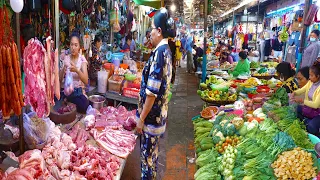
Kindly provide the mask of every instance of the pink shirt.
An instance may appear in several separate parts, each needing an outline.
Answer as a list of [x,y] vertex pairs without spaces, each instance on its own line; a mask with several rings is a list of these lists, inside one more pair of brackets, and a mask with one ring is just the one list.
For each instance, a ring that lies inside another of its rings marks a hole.
[[[78,74],[74,72],[71,72],[73,76],[73,83],[75,88],[79,88],[81,87],[83,91],[84,96],[85,94],[85,86],[83,82],[81,80]],[[88,64],[88,63],[84,56],[82,55],[80,55],[78,60],[76,64],[77,69],[81,71],[82,64],[84,63]],[[68,55],[64,58],[64,62],[66,67],[70,66],[70,60],[71,62],[70,55]]]

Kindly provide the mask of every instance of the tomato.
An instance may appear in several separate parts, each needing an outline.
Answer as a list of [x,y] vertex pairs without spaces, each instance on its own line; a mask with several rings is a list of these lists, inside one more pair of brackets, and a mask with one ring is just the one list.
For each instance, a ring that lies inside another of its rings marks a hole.
[[218,153],[219,151],[220,155],[223,151],[223,149],[218,149]]
[[230,144],[232,141],[231,139],[227,139],[226,142]]

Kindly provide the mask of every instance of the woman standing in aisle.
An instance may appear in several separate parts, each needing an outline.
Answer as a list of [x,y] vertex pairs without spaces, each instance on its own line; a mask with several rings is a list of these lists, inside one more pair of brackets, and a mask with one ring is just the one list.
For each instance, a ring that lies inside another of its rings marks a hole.
[[102,41],[100,37],[99,36],[95,36],[94,42],[92,45],[92,56],[90,59],[89,73],[90,83],[91,85],[96,86],[97,80],[97,72],[100,71],[102,63],[102,59],[103,60],[100,54],[102,45]]
[[181,67],[182,50],[182,46],[179,36],[179,34],[176,39],[176,62],[175,66]]
[[151,41],[152,45],[156,48],[152,52],[150,57],[144,68],[142,78],[137,115],[137,126],[136,131],[141,134],[141,179],[144,180],[156,179],[157,168],[160,136],[165,132],[168,108],[168,98],[172,73],[172,57],[168,41],[168,37],[174,37],[174,22],[170,17],[166,9],[162,8],[156,13],[152,22]]
[[60,80],[64,79],[67,69],[69,69],[71,73],[73,78],[73,82],[74,90],[69,96],[66,96],[67,101],[68,101],[75,104],[77,108],[77,111],[81,113],[85,113],[89,104],[89,102],[85,93],[85,87],[88,83],[88,73],[87,69],[88,63],[84,56],[81,54],[80,47],[80,39],[79,35],[76,34],[72,34],[71,37],[70,44],[70,48],[71,54],[67,55],[64,59],[64,65],[61,71],[60,72]]
[[313,30],[310,35],[309,39],[310,41],[308,45],[305,49],[303,55],[301,64],[301,68],[306,67],[311,67],[315,61],[317,61],[318,56],[320,51],[319,39],[320,31],[318,30]]
[[305,94],[305,98],[303,102],[303,105],[299,105],[297,111],[298,117],[306,124],[307,130],[310,133],[319,136],[320,122],[319,124],[320,118],[320,63],[316,61],[312,67],[310,67],[309,74],[309,79],[310,79],[306,85],[300,89],[296,90],[291,96],[291,99],[295,99],[295,96],[303,94]]

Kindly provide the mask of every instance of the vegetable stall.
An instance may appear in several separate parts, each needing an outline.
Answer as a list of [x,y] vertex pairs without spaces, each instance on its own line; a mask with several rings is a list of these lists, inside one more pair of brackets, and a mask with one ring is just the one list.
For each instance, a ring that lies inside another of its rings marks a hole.
[[[209,76],[206,82],[199,85],[198,93],[200,97],[205,103],[204,108],[200,115],[193,118],[196,154],[196,160],[197,170],[194,176],[195,180],[217,180],[221,179],[232,180],[251,180],[296,179],[317,179],[318,172],[320,171],[320,166],[317,153],[314,148],[316,143],[320,142],[319,138],[307,133],[305,125],[296,117],[296,104],[289,104],[289,99],[285,89],[280,86],[281,82],[273,78],[264,79],[260,79],[256,77],[250,77],[246,80],[224,79],[213,76]],[[269,75],[265,73],[260,76]]]

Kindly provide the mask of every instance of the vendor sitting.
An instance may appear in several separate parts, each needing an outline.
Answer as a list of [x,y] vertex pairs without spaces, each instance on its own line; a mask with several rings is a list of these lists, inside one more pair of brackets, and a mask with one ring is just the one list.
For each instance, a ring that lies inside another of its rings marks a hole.
[[281,82],[282,80],[282,87],[285,88],[287,93],[291,93],[298,89],[298,87],[297,83],[294,78],[295,74],[295,70],[293,70],[290,64],[291,63],[285,62],[281,62],[281,63],[277,65],[276,70],[279,76],[280,80]]
[[247,53],[246,51],[243,51],[239,52],[239,55],[240,59],[238,63],[234,69],[229,71],[229,74],[232,74],[234,78],[235,77],[236,77],[240,75],[245,74],[247,75],[250,74],[250,64],[247,58]]
[[63,80],[61,79],[67,80],[63,77],[65,77],[67,69],[69,69],[73,78],[73,87],[74,87],[73,91],[70,95],[66,96],[67,101],[68,101],[75,104],[77,108],[77,111],[81,113],[85,113],[89,104],[89,102],[86,95],[85,94],[85,87],[88,83],[88,74],[87,69],[88,63],[84,56],[80,53],[80,39],[79,35],[75,34],[72,34],[71,37],[70,44],[70,48],[71,54],[67,55],[64,59],[64,65],[61,71],[60,72],[60,79]]
[[122,50],[126,52],[130,52],[130,57],[134,56],[133,55],[130,51],[130,47],[132,42],[132,36],[131,35],[127,35],[125,39],[125,43],[122,48]]
[[226,51],[224,52],[222,52],[220,59],[220,65],[221,65],[227,62],[231,64],[233,64],[233,59],[231,55]]
[[298,95],[305,94],[305,98],[302,105],[299,105],[297,110],[297,114],[298,116],[305,124],[308,132],[315,135],[319,137],[320,133],[319,134],[320,125],[319,120],[320,122],[320,63],[316,61],[314,65],[310,68],[309,75],[309,79],[310,79],[306,85],[300,89],[296,90],[291,96],[291,99],[296,99],[294,98]]

